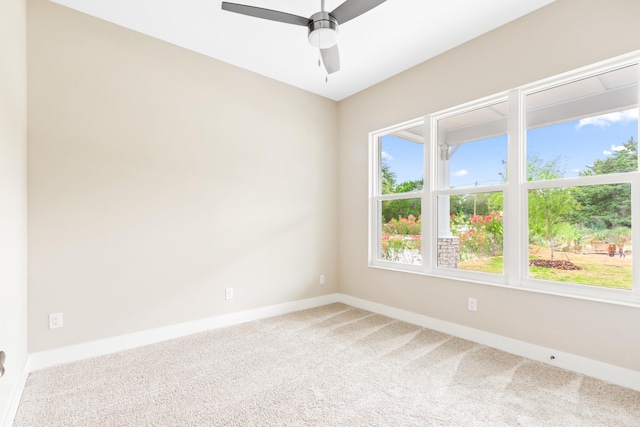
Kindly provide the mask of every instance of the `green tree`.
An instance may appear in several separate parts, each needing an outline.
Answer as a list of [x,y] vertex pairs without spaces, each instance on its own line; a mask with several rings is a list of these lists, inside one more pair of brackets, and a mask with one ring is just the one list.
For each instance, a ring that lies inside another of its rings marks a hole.
[[490,193],[475,193],[477,194],[472,194],[450,195],[450,213],[458,215],[464,214],[469,216],[474,215],[487,215],[494,209],[489,206]]
[[390,194],[394,193],[394,189],[396,184],[396,176],[394,172],[392,172],[388,164],[383,161],[381,167],[381,174],[382,194]]
[[[580,211],[576,211],[572,216],[573,221],[591,229],[613,229],[619,227],[631,227],[631,189],[629,184],[612,184],[610,185],[600,185],[577,187],[574,192],[575,199],[582,207]],[[589,176],[636,171],[638,167],[638,143],[631,137],[621,150],[615,152],[611,157],[596,160],[593,164],[580,173],[581,176]]]
[[394,193],[404,193],[408,192],[421,191],[423,188],[424,183],[423,179],[418,179],[420,180],[415,180],[403,182],[395,186]]
[[[551,253],[551,260],[554,256],[554,241],[561,233],[565,234],[569,225],[567,219],[569,214],[578,208],[578,204],[572,194],[571,190],[563,188],[541,188],[530,190],[528,196],[529,212],[529,228],[530,238],[535,237],[539,238],[547,244]],[[562,177],[564,173],[559,158],[544,163],[537,155],[529,156],[527,167],[527,177],[529,181],[547,180]]]
[[[488,204],[488,208],[492,211],[502,211],[504,203],[504,195],[502,191],[497,191],[499,192],[494,192],[489,195]],[[508,177],[507,164],[505,160],[501,160],[504,171],[497,174],[501,177],[501,183],[505,185],[508,181]]]
[[586,167],[585,171],[581,172],[580,176],[586,176],[637,171],[638,165],[638,142],[631,137],[623,146],[624,148],[614,152],[613,156],[596,160],[593,165]]
[[[389,201],[384,201],[382,209],[382,219],[383,223],[387,223],[393,219],[408,218],[411,214],[416,218],[420,218],[421,214],[421,200],[418,198],[413,198],[409,199],[405,199]],[[395,174],[391,172],[387,164],[384,162],[381,169],[382,173],[382,190],[383,194],[390,194],[414,192],[422,190],[424,183],[423,179],[407,181],[397,184]]]
[[411,215],[417,218],[421,217],[421,198],[411,198],[409,199],[404,199],[389,201],[384,201],[382,207],[382,220],[384,224],[394,219],[406,218]]

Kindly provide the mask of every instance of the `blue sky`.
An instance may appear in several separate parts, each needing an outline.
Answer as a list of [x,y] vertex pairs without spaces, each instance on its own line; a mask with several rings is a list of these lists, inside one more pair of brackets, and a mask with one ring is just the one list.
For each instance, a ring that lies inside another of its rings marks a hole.
[[621,150],[631,137],[638,142],[638,109],[636,109],[573,121],[531,130],[527,134],[527,154],[536,153],[544,160],[552,160],[560,156],[565,166],[565,177],[574,177],[588,165],[592,165],[595,160],[610,157],[617,151]]
[[[603,159],[613,155],[617,151],[632,137],[638,142],[638,108],[534,129],[527,132],[527,156],[536,153],[545,161],[560,158],[565,171],[565,177],[575,177],[587,165],[591,165],[597,159]],[[483,185],[497,184],[503,181],[500,174],[505,172],[503,162],[507,156],[507,135],[462,145],[451,158],[450,168],[451,176],[451,186],[456,187]],[[396,175],[396,183],[422,178],[423,145],[389,135],[382,138],[382,158]]]

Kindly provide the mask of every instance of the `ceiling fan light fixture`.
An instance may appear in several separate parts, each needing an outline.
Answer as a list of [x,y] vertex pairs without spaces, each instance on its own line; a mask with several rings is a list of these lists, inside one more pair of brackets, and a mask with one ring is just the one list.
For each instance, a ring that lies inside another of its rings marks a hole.
[[322,29],[318,29],[311,32],[308,37],[310,44],[317,48],[324,49],[330,48],[336,44],[338,40],[338,36],[337,32],[331,29],[323,28]]
[[335,18],[325,12],[319,12],[310,17],[311,21],[309,25],[309,30],[308,39],[311,45],[320,49],[327,49],[337,44],[338,40],[338,24]]

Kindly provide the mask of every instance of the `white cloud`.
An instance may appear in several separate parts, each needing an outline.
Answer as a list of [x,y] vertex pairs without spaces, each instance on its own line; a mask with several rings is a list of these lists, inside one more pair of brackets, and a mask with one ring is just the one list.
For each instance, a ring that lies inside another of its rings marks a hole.
[[587,118],[580,120],[577,126],[578,129],[586,126],[591,125],[601,127],[608,127],[615,123],[636,120],[638,120],[639,114],[639,108],[626,110]]
[[622,145],[611,145],[611,146],[610,150],[604,150],[603,153],[604,155],[609,156],[613,154],[614,152],[618,152],[626,150],[626,148]]
[[578,168],[574,169],[572,169],[572,172],[575,173],[580,173],[582,170]]
[[381,154],[382,160],[390,161],[393,160],[393,156],[388,153],[384,151],[383,150]]
[[453,175],[457,177],[462,177],[468,175],[468,171],[463,169],[462,170],[456,171]]

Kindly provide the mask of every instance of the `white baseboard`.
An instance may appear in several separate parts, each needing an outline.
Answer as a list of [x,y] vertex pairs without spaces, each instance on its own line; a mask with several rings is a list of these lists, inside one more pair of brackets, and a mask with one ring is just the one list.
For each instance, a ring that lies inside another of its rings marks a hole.
[[213,317],[125,335],[29,354],[26,371],[30,372],[66,363],[117,352],[210,330],[297,311],[337,302],[338,294],[330,294],[324,296],[232,313]]
[[324,296],[243,311],[136,333],[30,354],[28,358],[23,377],[18,385],[7,420],[13,420],[21,397],[28,373],[40,369],[93,357],[104,355],[210,330],[320,306],[336,302],[340,302],[461,338],[554,366],[569,370],[635,390],[640,391],[640,372],[566,353],[476,329],[343,294],[331,294]]
[[27,366],[25,362],[25,367],[22,373],[19,378],[17,383],[14,388],[8,408],[5,414],[3,419],[0,419],[0,426],[7,427],[12,427],[18,408],[26,383],[28,374]]
[[530,359],[585,375],[638,391],[640,391],[640,372],[548,348],[453,323],[362,299],[338,293],[338,301],[359,308],[458,337]]

